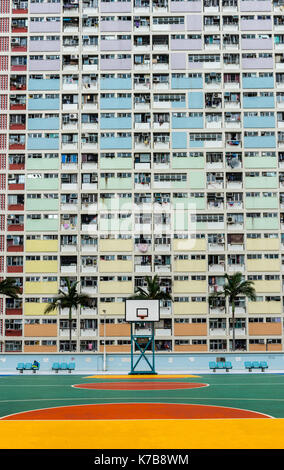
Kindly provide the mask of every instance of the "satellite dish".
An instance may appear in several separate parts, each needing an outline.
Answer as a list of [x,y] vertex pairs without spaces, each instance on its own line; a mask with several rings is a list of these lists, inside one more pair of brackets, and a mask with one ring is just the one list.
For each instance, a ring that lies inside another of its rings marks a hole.
[[229,164],[230,164],[231,167],[234,168],[238,166],[238,162],[239,163],[237,158],[235,157],[231,159]]

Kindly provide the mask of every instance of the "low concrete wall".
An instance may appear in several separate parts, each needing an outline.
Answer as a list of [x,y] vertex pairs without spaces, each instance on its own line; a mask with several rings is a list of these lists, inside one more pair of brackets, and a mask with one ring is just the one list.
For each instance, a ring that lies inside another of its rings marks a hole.
[[[284,353],[221,353],[212,354],[200,353],[181,353],[177,354],[167,353],[156,353],[155,358],[156,371],[167,373],[167,372],[174,373],[185,372],[190,373],[198,372],[209,373],[209,362],[214,361],[218,358],[224,358],[232,363],[233,371],[244,371],[244,361],[267,361],[270,371],[284,371]],[[92,372],[94,373],[103,371],[103,354],[69,354],[65,353],[61,354],[48,354],[39,353],[35,354],[0,354],[0,374],[11,373],[17,373],[16,367],[19,362],[32,362],[36,360],[40,362],[40,373],[51,373],[53,362],[75,362],[77,372]],[[106,354],[107,372],[128,373],[131,367],[131,359],[130,354]],[[142,359],[139,363],[139,370],[150,370],[145,361],[146,360]]]

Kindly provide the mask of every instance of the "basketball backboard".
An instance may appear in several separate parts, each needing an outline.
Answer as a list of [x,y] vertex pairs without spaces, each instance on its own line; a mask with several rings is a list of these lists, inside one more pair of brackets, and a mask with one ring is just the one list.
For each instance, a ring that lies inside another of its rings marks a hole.
[[130,299],[125,301],[125,320],[128,322],[154,322],[160,320],[160,304],[159,300],[134,300]]

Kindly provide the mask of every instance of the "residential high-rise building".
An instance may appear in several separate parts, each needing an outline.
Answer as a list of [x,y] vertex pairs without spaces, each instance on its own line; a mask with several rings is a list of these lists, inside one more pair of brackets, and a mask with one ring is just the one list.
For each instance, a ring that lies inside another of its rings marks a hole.
[[2,352],[48,353],[69,351],[68,311],[44,315],[44,308],[64,285],[66,277],[80,282],[81,289],[92,297],[92,305],[74,312],[72,352],[102,352],[105,343],[108,352],[130,352],[130,326],[124,322],[124,300],[145,283],[145,276],[158,275],[163,289],[172,294],[174,302],[161,302],[161,321],[156,325],[155,346],[161,352],[192,352],[229,351],[232,346],[231,313],[222,300],[208,304],[208,295],[221,289],[225,273],[242,272],[245,279],[253,280],[257,295],[255,303],[239,297],[236,308],[236,350],[241,351],[283,351],[284,169],[284,0],[62,0],[0,0],[0,190],[0,277],[13,277],[22,289],[20,300],[2,299],[0,306],[0,344]]

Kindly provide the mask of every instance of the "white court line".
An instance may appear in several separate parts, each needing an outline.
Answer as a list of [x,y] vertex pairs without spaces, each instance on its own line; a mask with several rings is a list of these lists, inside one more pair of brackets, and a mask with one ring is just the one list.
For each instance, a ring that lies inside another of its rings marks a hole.
[[[31,413],[39,411],[62,409],[63,408],[69,408],[68,404],[63,406],[57,406],[53,408],[49,408],[35,409],[13,413],[4,416],[0,418],[0,421],[4,420],[4,418],[16,416],[25,413]],[[274,419],[278,419],[273,416],[251,410],[236,408],[222,406],[214,405],[204,405],[204,408],[216,408],[221,409],[219,408],[229,409],[237,411],[244,411],[261,414],[262,416]],[[223,418],[207,418],[212,420],[219,419],[246,419],[244,418],[237,417],[235,418]],[[148,404],[156,404],[167,405],[170,403],[158,402],[151,402]],[[117,420],[114,418],[107,418],[103,419],[100,419],[100,421],[111,420]],[[75,405],[75,407],[83,407],[89,404],[81,404],[79,405]],[[186,405],[192,405],[187,403],[181,403],[177,406]],[[169,418],[169,420],[175,421],[180,418]],[[127,421],[131,420],[135,420],[138,418],[128,418]],[[160,421],[161,418],[155,418],[154,421]],[[135,402],[132,404],[140,405],[140,402]],[[153,420],[150,418],[145,418],[146,421]],[[116,421],[120,421],[125,421],[123,418]],[[126,403],[121,402],[117,404],[121,404],[123,405]],[[91,421],[97,421],[94,417]],[[252,419],[260,419],[258,418],[249,418]],[[196,418],[197,421],[201,418]],[[189,420],[192,418],[185,418]],[[47,420],[43,419],[42,422]],[[58,419],[57,421],[63,421]],[[24,421],[29,421],[28,419]],[[76,421],[76,419],[71,421]],[[144,404],[146,403],[141,403]]]
[[[7,403],[28,402],[33,401],[31,402],[52,401],[76,401],[80,400],[87,401],[91,400],[100,401],[111,401],[111,403],[116,400],[125,403],[124,400],[136,400],[137,402],[137,397],[129,397],[107,398],[93,398],[89,397],[84,398],[52,398],[34,399],[34,398],[19,400],[0,400],[0,403]],[[227,400],[256,401],[280,401],[280,402],[284,401],[284,398],[242,398],[238,397],[226,398],[211,398],[213,397],[207,398],[198,398],[188,397],[188,400],[196,400],[200,401],[205,400]],[[174,403],[175,401],[186,400],[186,397],[177,398],[172,396],[168,397],[161,396],[153,398],[153,396],[147,397],[143,396],[143,400],[148,400],[169,399],[173,400],[170,404]],[[138,402],[143,404],[144,402]],[[185,404],[190,404],[189,402]]]
[[[230,383],[221,383],[217,382],[219,383],[209,383],[210,387],[217,386],[249,386],[264,385],[262,386],[280,385],[284,386],[284,382],[280,383],[275,382],[271,383],[272,382],[262,383],[255,382],[253,383],[236,383],[238,382]],[[34,385],[28,384],[17,384],[17,388],[20,387],[27,387],[31,388],[42,387],[72,387],[75,385],[73,384],[32,384]],[[0,384],[0,388],[3,387],[12,387],[15,385],[11,384]],[[94,382],[97,383],[110,383],[109,381],[107,382]],[[119,380],[119,383],[125,383],[125,381],[121,382]],[[145,382],[149,382],[147,381],[143,381],[143,383]],[[194,383],[199,383],[197,382],[191,382]],[[78,384],[78,385],[82,385],[83,383],[82,384]],[[139,380],[140,384],[141,380]]]

